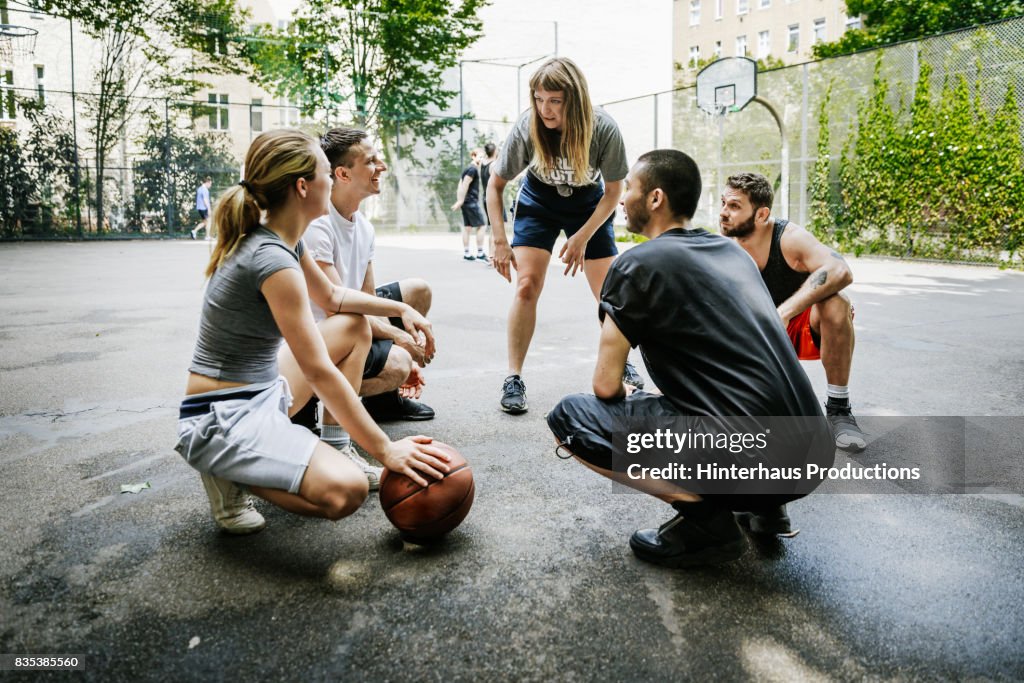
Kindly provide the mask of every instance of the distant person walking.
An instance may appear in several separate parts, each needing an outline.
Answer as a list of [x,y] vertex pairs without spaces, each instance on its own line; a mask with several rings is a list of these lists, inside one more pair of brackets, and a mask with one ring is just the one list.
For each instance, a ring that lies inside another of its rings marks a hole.
[[[483,158],[483,150],[475,149],[471,152],[471,163],[462,173],[457,193],[457,199],[451,208],[452,212],[461,209],[463,220],[463,233],[464,259],[470,261],[477,259],[483,260],[487,258],[483,248],[483,237],[482,230],[486,221],[480,203],[480,179],[479,168]],[[471,253],[469,245],[471,232],[475,232],[475,237],[477,250],[475,256]]]
[[207,226],[209,215],[211,208],[210,194],[209,190],[212,185],[212,177],[206,176],[196,191],[196,197],[195,208],[200,217],[200,221],[191,231],[191,238],[196,240],[198,231],[205,229],[207,239],[210,239],[210,232]]

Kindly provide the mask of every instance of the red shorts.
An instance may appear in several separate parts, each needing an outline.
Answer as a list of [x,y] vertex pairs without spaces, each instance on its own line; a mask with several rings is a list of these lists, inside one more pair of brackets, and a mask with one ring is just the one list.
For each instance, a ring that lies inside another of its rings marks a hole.
[[814,339],[810,326],[811,307],[810,306],[789,321],[787,331],[795,351],[800,360],[817,360],[821,358],[820,350]]

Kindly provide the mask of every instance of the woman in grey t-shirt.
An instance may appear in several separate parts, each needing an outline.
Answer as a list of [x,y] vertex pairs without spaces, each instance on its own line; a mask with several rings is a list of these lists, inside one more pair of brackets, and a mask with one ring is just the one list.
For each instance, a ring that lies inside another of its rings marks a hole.
[[[273,504],[299,514],[337,519],[356,511],[368,495],[368,479],[355,464],[287,418],[305,404],[314,391],[362,448],[388,468],[426,485],[426,477],[442,478],[449,458],[423,435],[392,442],[364,411],[357,392],[370,342],[370,328],[364,316],[345,312],[356,306],[371,315],[402,317],[406,329],[429,333],[429,323],[407,305],[333,285],[302,247],[300,238],[310,221],[326,213],[331,184],[329,163],[316,141],[301,131],[281,130],[261,134],[252,144],[245,159],[246,179],[227,191],[215,206],[213,221],[218,240],[211,257],[199,333],[180,414],[176,449],[202,476],[216,521],[230,533],[250,533],[263,528],[265,522],[239,484]],[[336,314],[316,326],[308,299]]]
[[[603,110],[592,106],[585,78],[572,60],[556,57],[544,63],[530,79],[532,108],[522,114],[492,167],[486,195],[494,243],[494,267],[500,275],[511,282],[511,267],[516,269],[516,290],[508,321],[508,376],[503,383],[501,408],[514,415],[527,411],[525,388],[521,372],[536,324],[536,309],[555,242],[563,229],[568,239],[558,254],[568,276],[583,271],[596,300],[617,251],[611,222],[628,170],[623,139],[615,121]],[[513,240],[510,248],[504,229],[502,193],[506,183],[525,171],[513,212]],[[630,365],[626,369],[639,379]]]

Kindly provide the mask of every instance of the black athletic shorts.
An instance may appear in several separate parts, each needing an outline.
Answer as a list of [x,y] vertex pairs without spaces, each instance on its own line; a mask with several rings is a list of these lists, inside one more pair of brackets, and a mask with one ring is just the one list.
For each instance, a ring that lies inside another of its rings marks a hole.
[[474,204],[470,205],[464,204],[461,208],[464,226],[478,228],[487,224],[487,221],[479,205]]
[[[679,412],[669,399],[659,394],[637,391],[624,399],[615,401],[604,401],[591,394],[575,394],[564,397],[546,417],[549,428],[558,441],[564,448],[593,466],[609,471],[613,471],[613,432],[620,419],[637,418],[663,418],[679,417]],[[735,511],[757,510],[778,506],[800,498],[805,494],[737,495],[704,495],[706,500]]]
[[[384,369],[393,344],[393,340],[375,339],[372,343],[364,366],[363,379],[369,379],[379,376]],[[403,301],[399,282],[392,282],[376,287],[376,296],[396,301]],[[405,329],[400,317],[390,317],[389,322],[397,328]]]
[[204,209],[197,209],[196,211],[202,220],[206,220],[208,217],[208,210]]

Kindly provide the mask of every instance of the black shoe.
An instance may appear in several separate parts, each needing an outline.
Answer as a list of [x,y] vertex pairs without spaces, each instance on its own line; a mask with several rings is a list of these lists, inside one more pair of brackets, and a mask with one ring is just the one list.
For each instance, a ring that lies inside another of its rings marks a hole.
[[845,450],[862,452],[867,446],[867,435],[861,430],[848,405],[844,406],[826,403],[826,414],[831,426],[836,447]]
[[373,419],[377,422],[396,421],[421,421],[433,419],[435,415],[434,410],[425,404],[400,396],[397,391],[362,398],[364,406]]
[[520,414],[528,411],[526,396],[525,384],[519,375],[510,375],[504,381],[502,390],[503,394],[500,403],[502,410],[511,414]]
[[[723,563],[737,559],[743,555],[747,547],[747,542],[731,511],[724,509],[712,509],[705,503],[677,504],[677,510],[682,510],[677,516],[657,529],[637,530],[630,539],[630,547],[639,559],[664,566],[674,568]],[[687,515],[687,509],[692,505],[699,514]]]
[[622,378],[623,383],[630,385],[639,390],[643,390],[645,383],[642,377],[640,376],[635,367],[631,362],[627,360],[625,366]]
[[305,427],[319,437],[322,434],[319,426],[318,405],[318,398],[314,395],[302,408],[291,417],[291,423]]
[[753,511],[734,512],[735,517],[740,526],[754,534],[773,535],[789,538],[795,537],[799,533],[799,529],[793,530],[785,505]]
[[468,253],[464,253],[463,259],[468,261],[472,261],[476,259],[475,258],[474,256]]

